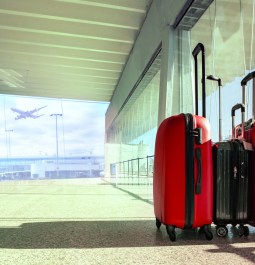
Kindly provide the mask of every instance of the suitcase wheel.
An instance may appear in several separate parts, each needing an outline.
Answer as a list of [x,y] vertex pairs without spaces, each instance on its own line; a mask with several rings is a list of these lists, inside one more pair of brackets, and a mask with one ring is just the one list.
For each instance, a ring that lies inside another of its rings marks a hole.
[[161,227],[161,223],[156,217],[156,227],[159,229]]
[[169,237],[172,242],[176,241],[176,233],[177,232],[173,231],[169,233]]
[[172,242],[176,241],[176,236],[175,227],[173,226],[168,226],[167,224],[166,229],[168,234],[171,241],[174,241]]
[[246,226],[244,226],[244,235],[245,237],[249,236],[249,228]]
[[247,237],[249,234],[249,228],[246,226],[240,225],[238,229],[238,233],[240,237],[243,236]]
[[211,231],[211,226],[209,225],[205,225],[203,229],[204,229],[205,236],[207,240],[212,240],[213,239],[213,235]]
[[223,237],[227,236],[228,232],[228,230],[226,226],[222,225],[218,226],[216,228],[216,233],[219,237]]

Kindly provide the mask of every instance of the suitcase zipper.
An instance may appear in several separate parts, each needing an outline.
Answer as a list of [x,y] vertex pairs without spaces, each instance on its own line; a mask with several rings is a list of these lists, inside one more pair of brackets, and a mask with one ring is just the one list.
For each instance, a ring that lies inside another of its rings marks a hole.
[[188,229],[192,228],[194,219],[194,142],[194,138],[191,132],[194,130],[193,119],[193,115],[191,114],[184,114],[186,123],[186,202],[185,213],[186,213],[185,220],[185,228]]

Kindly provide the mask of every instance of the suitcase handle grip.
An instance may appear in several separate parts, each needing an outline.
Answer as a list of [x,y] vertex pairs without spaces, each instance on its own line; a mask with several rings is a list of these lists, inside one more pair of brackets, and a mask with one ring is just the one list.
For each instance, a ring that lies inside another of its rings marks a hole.
[[247,85],[247,81],[248,82],[254,78],[255,78],[255,71],[254,71],[250,73],[243,78],[241,82],[241,86],[246,86]]
[[244,113],[245,112],[245,108],[244,104],[239,103],[235,105],[234,105],[231,110],[231,115],[232,117],[235,116],[235,111],[239,109],[241,109],[241,112]]
[[202,43],[198,43],[194,49],[192,53],[194,57],[198,57],[197,56],[201,51],[204,52],[205,48],[204,50],[204,45]]
[[241,138],[243,138],[244,134],[244,128],[245,112],[245,106],[246,105],[238,103],[240,104],[237,104],[233,106],[231,111],[232,121],[232,139],[235,139],[236,137],[235,120],[235,111],[239,109],[241,109],[242,117],[242,127],[241,125],[242,130],[241,134]]
[[195,114],[198,115],[198,68],[197,57],[200,52],[201,52],[202,58],[202,81],[201,79],[202,85],[202,116],[205,117],[206,117],[206,100],[205,81],[205,49],[203,44],[202,43],[198,43],[194,49],[192,53],[195,63]]
[[198,176],[195,190],[196,194],[201,194],[201,190],[202,176],[202,169],[201,154],[201,150],[200,148],[196,148],[195,151],[195,155],[197,160],[198,172]]

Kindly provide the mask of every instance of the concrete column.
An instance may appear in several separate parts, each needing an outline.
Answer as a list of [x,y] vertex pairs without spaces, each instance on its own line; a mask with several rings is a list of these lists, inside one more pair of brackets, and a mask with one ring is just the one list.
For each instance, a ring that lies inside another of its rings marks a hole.
[[168,26],[163,30],[162,35],[162,41],[161,62],[160,85],[159,98],[158,121],[158,126],[166,117],[167,109],[172,109],[172,100],[170,95],[170,100],[168,99],[169,95],[173,90],[174,66],[175,59],[176,39],[176,31],[175,31],[169,26]]
[[193,106],[194,99],[193,86],[193,61],[191,53],[190,38],[190,32],[174,30],[170,27],[168,27],[163,31],[162,40],[162,48],[161,55],[162,53],[160,80],[159,102],[158,117],[158,125],[167,117],[184,112],[185,113],[194,113]]
[[190,31],[179,31],[178,36],[179,34],[178,40],[179,38],[179,55],[180,53],[179,63],[177,63],[181,66],[179,67],[180,71],[179,75],[180,79],[180,88],[179,92],[180,102],[179,111],[185,113],[194,113],[194,97],[195,99],[194,90],[194,60],[192,55],[192,51],[190,35]]

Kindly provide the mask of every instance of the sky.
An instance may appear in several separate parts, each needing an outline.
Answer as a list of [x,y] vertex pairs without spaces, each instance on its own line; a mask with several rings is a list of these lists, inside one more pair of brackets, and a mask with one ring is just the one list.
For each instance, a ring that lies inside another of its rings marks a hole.
[[[50,114],[64,114],[57,117],[58,139],[58,153],[59,157],[72,156],[104,155],[105,114],[108,106],[108,103],[53,99],[24,97],[18,96],[0,95],[1,105],[0,123],[1,127],[0,132],[0,157],[30,157],[55,156],[57,152],[56,135],[56,117]],[[30,118],[14,120],[18,113],[14,113],[10,108],[17,108],[26,112],[43,106],[48,106],[38,111],[38,115],[45,114],[37,119]]]

